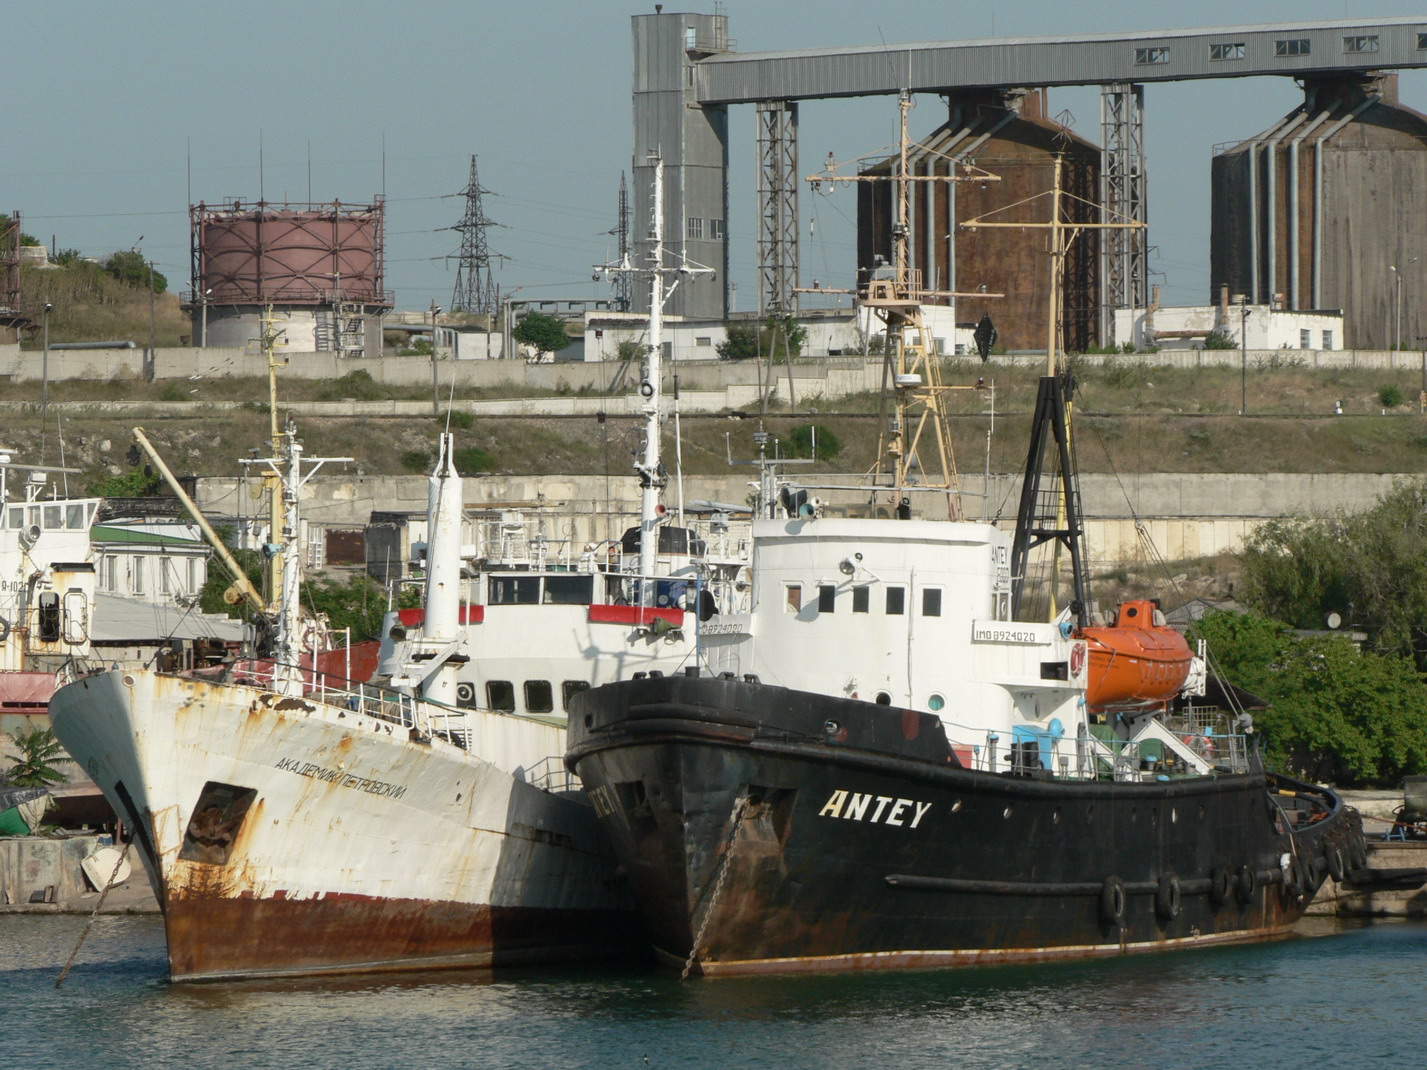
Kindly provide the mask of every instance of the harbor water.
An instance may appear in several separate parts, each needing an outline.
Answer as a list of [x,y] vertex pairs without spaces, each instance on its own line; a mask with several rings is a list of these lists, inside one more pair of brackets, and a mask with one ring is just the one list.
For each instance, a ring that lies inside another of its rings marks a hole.
[[1427,921],[1354,925],[1306,920],[1295,939],[1268,945],[1157,954],[1090,962],[903,973],[682,981],[654,969],[521,970],[497,974],[431,973],[399,977],[172,985],[165,980],[161,922],[154,916],[99,916],[62,987],[55,984],[87,920],[76,916],[0,915],[0,1048],[6,1066],[27,1070],[135,1068],[405,1068],[520,1067],[584,1068],[707,1067],[941,1067],[976,1068],[1310,1066],[1422,1067],[1422,971],[1427,962]]

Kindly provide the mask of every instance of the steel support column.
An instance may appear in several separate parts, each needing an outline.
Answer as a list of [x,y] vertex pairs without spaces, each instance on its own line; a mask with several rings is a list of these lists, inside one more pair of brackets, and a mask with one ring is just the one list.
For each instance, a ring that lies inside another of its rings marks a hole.
[[[1143,85],[1128,82],[1102,85],[1101,106],[1102,133],[1101,222],[1148,222],[1143,131],[1144,127]],[[1147,229],[1141,228],[1101,230],[1100,315],[1100,341],[1107,345],[1113,337],[1115,310],[1123,308],[1142,309],[1148,305]]]
[[798,224],[797,103],[789,101],[764,101],[757,105],[760,166],[758,184],[759,213],[758,254],[760,267],[759,298],[760,315],[796,313],[799,269]]

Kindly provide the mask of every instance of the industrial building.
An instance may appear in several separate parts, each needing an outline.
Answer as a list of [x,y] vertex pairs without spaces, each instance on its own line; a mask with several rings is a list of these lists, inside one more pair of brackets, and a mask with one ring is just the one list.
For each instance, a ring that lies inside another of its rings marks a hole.
[[[728,109],[739,104],[757,108],[759,311],[796,312],[799,288],[799,221],[798,102],[872,95],[933,94],[962,104],[1051,86],[1098,86],[1102,95],[1097,197],[1102,221],[1149,222],[1144,136],[1146,85],[1163,82],[1269,76],[1300,78],[1315,94],[1331,83],[1341,97],[1356,77],[1374,102],[1341,128],[1331,129],[1358,104],[1311,101],[1306,119],[1277,123],[1243,152],[1265,166],[1288,167],[1281,153],[1302,152],[1310,134],[1323,141],[1324,191],[1317,283],[1311,259],[1315,242],[1301,216],[1313,204],[1311,163],[1299,158],[1298,228],[1280,228],[1274,241],[1231,239],[1213,257],[1210,304],[1222,284],[1258,290],[1264,303],[1292,289],[1299,307],[1342,307],[1352,344],[1392,343],[1378,332],[1352,338],[1375,321],[1407,336],[1427,295],[1427,268],[1408,269],[1415,229],[1393,236],[1406,204],[1422,203],[1415,163],[1402,163],[1389,186],[1362,182],[1353,194],[1348,171],[1367,172],[1370,158],[1360,153],[1355,166],[1339,151],[1357,137],[1367,153],[1426,148],[1407,111],[1397,106],[1379,72],[1427,66],[1427,18],[1357,19],[1179,30],[736,53],[725,14],[666,13],[656,4],[654,13],[632,17],[634,56],[633,232],[635,261],[647,258],[652,176],[650,153],[660,152],[666,171],[664,233],[684,236],[682,250],[691,261],[719,270],[679,288],[666,312],[704,321],[728,316]],[[1094,288],[1094,324],[1101,342],[1111,342],[1116,311],[1148,306],[1148,229],[1106,230],[1077,286]],[[1242,236],[1287,211],[1285,176],[1278,174],[1269,193],[1267,171],[1255,189],[1257,219],[1235,224]],[[921,265],[966,290],[970,246],[942,252],[924,240]],[[1375,233],[1395,238],[1372,252],[1366,239],[1338,245],[1325,220],[1334,213],[1376,243]],[[1029,230],[1001,251],[1024,262],[1044,254],[1044,238]],[[961,130],[953,119],[936,137],[956,152]],[[936,208],[923,216],[923,235],[937,236]],[[883,225],[875,215],[859,225],[872,235]],[[1094,148],[1077,140],[1070,154],[1078,159]],[[965,220],[963,203],[942,234]],[[1390,290],[1397,312],[1386,315],[1384,295]],[[1235,281],[1217,276],[1233,264]],[[1223,161],[1225,183],[1236,164]],[[1248,205],[1246,192],[1228,195]]]
[[394,304],[384,280],[384,202],[380,197],[370,204],[303,204],[229,201],[218,207],[200,203],[190,207],[191,231],[192,291],[184,296],[184,307],[192,314],[198,346],[245,345],[260,335],[262,318],[270,307],[282,326],[287,349],[310,352],[335,352],[346,358],[381,355],[381,318]]
[[1286,310],[1343,309],[1346,334],[1355,348],[1419,348],[1418,340],[1427,332],[1424,303],[1427,287],[1427,169],[1427,116],[1399,104],[1397,75],[1348,73],[1304,79],[1304,103],[1257,135],[1220,152],[1213,160],[1211,257],[1213,277],[1249,302]]

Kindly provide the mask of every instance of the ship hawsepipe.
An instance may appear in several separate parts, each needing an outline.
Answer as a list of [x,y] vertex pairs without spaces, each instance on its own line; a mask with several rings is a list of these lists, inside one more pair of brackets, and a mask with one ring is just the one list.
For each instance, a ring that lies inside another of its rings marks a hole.
[[1048,772],[1005,774],[962,768],[936,715],[729,678],[689,674],[608,684],[579,695],[570,719],[567,764],[579,774],[608,830],[663,959],[708,974],[912,967],[1092,956],[1183,946],[1267,940],[1286,936],[1324,880],[1366,864],[1361,818],[1332,792],[1262,771],[1134,782],[1053,779]]

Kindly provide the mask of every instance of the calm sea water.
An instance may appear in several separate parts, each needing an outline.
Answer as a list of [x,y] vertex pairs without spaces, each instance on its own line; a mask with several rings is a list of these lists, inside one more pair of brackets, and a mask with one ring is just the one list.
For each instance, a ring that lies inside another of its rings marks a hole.
[[1309,921],[1298,939],[1273,945],[1141,956],[1105,962],[872,975],[681,982],[669,973],[634,970],[537,970],[495,976],[439,973],[393,979],[172,985],[165,981],[162,930],[157,917],[100,917],[62,989],[54,985],[85,921],[76,917],[3,915],[0,923],[0,1065],[14,1070],[223,1067],[228,1070],[304,1067],[456,1070],[463,1067],[635,1068],[710,1067],[996,1067],[1423,1067],[1423,988],[1427,970],[1427,923],[1383,923],[1348,929]]

